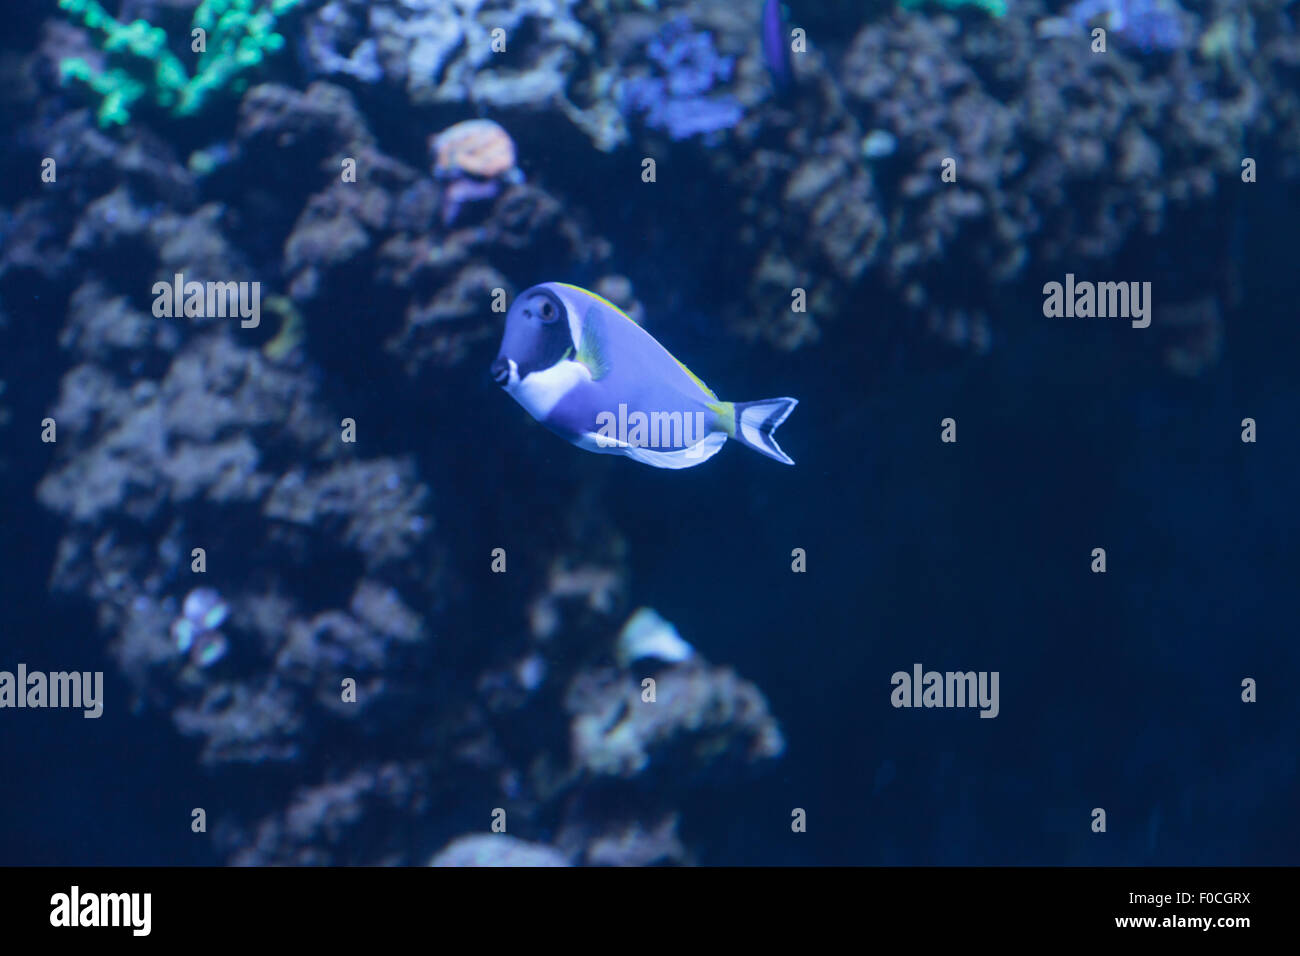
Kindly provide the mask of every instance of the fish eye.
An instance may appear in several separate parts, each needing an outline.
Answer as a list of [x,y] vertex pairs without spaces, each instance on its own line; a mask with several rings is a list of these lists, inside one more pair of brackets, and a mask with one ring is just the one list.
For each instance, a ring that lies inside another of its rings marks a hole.
[[548,300],[543,300],[539,310],[540,315],[543,321],[549,322],[554,320],[557,316],[557,312],[554,305]]

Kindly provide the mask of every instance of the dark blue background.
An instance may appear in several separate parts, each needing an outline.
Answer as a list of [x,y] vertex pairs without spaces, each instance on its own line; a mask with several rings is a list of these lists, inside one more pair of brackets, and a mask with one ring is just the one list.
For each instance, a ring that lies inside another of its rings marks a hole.
[[[617,471],[617,497],[605,502],[630,547],[634,601],[654,606],[712,661],[730,664],[764,691],[787,736],[787,753],[767,776],[695,793],[682,829],[705,863],[1042,864],[1281,864],[1300,860],[1296,606],[1300,400],[1293,227],[1300,210],[1295,194],[1261,182],[1248,188],[1242,304],[1227,313],[1223,361],[1197,380],[1165,371],[1146,331],[1116,320],[1045,320],[1036,289],[1062,275],[1029,275],[1019,298],[992,304],[993,353],[983,358],[944,349],[915,334],[901,343],[843,332],[860,317],[841,316],[830,342],[782,356],[741,347],[714,322],[709,303],[726,292],[701,286],[709,262],[668,259],[612,207],[600,228],[619,244],[654,333],[728,400],[792,394],[802,401],[779,435],[798,467],[786,469],[733,447],[696,471],[665,472],[599,457],[589,467]],[[71,711],[3,711],[0,726],[0,864],[143,864],[219,862],[175,807],[219,804],[220,791],[197,763],[197,744],[178,737],[165,713],[108,708],[98,721]],[[55,398],[63,370],[55,340],[62,318],[34,297],[7,301],[12,349],[2,357],[14,468],[0,473],[0,640],[4,659],[104,671],[108,698],[129,698],[89,607],[46,592],[60,527],[33,499],[50,452],[31,437]],[[893,710],[889,675],[917,662],[935,670],[999,670],[1001,715],[982,721],[974,710]],[[572,449],[556,440],[520,492],[544,503],[562,494]],[[863,296],[861,319],[881,320],[892,305]],[[957,419],[959,443],[940,444],[939,421]],[[808,810],[808,834],[790,833],[790,809]],[[1090,574],[1090,551],[1107,548],[1108,573]],[[473,488],[478,461],[465,455],[459,487]],[[1257,419],[1259,443],[1240,442],[1240,420]],[[1242,704],[1240,680],[1258,680],[1259,703]],[[1107,809],[1108,833],[1090,832],[1091,808]],[[793,547],[807,549],[808,573],[790,573]],[[503,431],[534,427],[503,406]],[[507,403],[485,380],[476,401]],[[1187,263],[1197,260],[1196,235],[1186,236]],[[1141,249],[1125,264],[1142,277]]]

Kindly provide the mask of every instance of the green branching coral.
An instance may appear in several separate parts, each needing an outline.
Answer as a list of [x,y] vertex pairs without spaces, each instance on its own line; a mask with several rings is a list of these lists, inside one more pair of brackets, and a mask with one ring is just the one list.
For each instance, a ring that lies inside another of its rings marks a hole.
[[192,75],[168,47],[166,31],[141,20],[122,25],[94,0],[59,0],[59,6],[102,36],[106,62],[120,63],[97,73],[84,58],[64,59],[59,66],[63,82],[76,79],[101,97],[97,115],[100,126],[127,123],[132,105],[145,95],[177,117],[197,114],[210,94],[226,87],[239,91],[247,80],[241,74],[257,66],[266,55],[284,47],[284,37],[274,31],[276,20],[301,0],[270,0],[268,5],[255,9],[256,0],[203,0],[195,10],[190,31],[190,48],[199,55]]
[[913,10],[929,5],[935,5],[947,9],[954,9],[967,6],[982,9],[990,15],[996,17],[1001,17],[1006,14],[1007,6],[1006,0],[900,0],[900,4],[904,9]]

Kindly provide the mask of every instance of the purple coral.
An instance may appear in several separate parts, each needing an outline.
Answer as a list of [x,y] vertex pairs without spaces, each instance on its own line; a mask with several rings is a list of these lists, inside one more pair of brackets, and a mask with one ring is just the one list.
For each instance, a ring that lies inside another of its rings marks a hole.
[[651,73],[626,79],[621,86],[621,104],[624,115],[643,114],[649,127],[666,131],[673,140],[683,140],[699,134],[708,138],[735,125],[743,115],[739,100],[729,94],[717,92],[717,87],[730,81],[735,58],[720,56],[715,49],[710,31],[693,31],[688,18],[678,17],[670,21],[646,44],[645,53],[652,66]]
[[1191,32],[1188,22],[1188,14],[1173,0],[1078,0],[1065,15],[1068,21],[1081,26],[1103,17],[1106,27],[1128,43],[1146,52],[1157,50],[1174,50],[1185,46]]

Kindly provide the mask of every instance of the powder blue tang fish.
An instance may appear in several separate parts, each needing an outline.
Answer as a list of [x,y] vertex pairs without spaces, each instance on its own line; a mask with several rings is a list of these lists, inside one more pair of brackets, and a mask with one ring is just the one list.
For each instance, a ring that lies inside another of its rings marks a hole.
[[490,369],[495,380],[538,421],[581,448],[601,453],[620,454],[657,467],[675,469],[696,466],[717,453],[728,438],[785,464],[795,464],[778,446],[772,435],[798,402],[791,397],[748,402],[723,402],[706,385],[634,321],[606,299],[576,286],[548,281],[523,291],[508,311],[502,346]]

